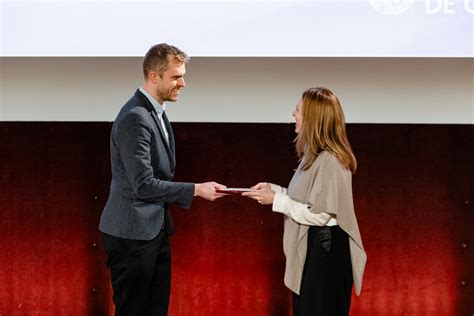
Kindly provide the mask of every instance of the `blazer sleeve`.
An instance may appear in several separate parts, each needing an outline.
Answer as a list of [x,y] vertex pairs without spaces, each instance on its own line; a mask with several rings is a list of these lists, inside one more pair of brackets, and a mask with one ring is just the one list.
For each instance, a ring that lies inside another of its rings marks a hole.
[[194,184],[190,183],[167,181],[155,178],[151,164],[151,141],[152,137],[151,130],[142,114],[138,112],[130,111],[122,119],[117,126],[116,131],[116,145],[122,161],[124,165],[126,174],[130,182],[134,193],[138,199],[154,202],[174,203],[183,208],[190,208],[194,194]]

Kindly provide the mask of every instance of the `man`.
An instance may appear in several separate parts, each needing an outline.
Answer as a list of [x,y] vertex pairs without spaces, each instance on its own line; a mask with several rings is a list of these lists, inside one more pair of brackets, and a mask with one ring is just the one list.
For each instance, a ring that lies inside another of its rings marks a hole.
[[168,237],[173,233],[173,227],[168,205],[172,203],[184,208],[189,208],[195,195],[212,201],[223,196],[215,191],[226,187],[215,182],[200,183],[200,184],[177,182],[172,181],[175,172],[175,142],[172,129],[165,112],[165,102],[178,100],[180,90],[184,87],[185,64],[190,58],[178,48],[165,44],[159,44],[152,47],[145,56],[143,63],[144,83],[120,111],[112,127],[110,141],[112,176],[109,198],[100,219],[99,229],[103,234],[103,243],[108,256],[107,265],[110,269],[116,310],[116,315],[167,315],[170,294],[171,272],[171,255]]

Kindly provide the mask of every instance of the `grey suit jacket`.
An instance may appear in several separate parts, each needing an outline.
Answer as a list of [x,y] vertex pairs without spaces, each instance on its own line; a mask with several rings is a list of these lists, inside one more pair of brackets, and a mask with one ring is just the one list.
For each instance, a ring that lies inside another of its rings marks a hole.
[[138,89],[133,97],[122,107],[112,127],[110,139],[110,148],[112,177],[109,197],[101,216],[99,226],[99,231],[116,237],[139,240],[150,240],[157,236],[164,224],[167,233],[171,234],[173,230],[168,204],[173,203],[184,208],[190,208],[193,199],[194,189],[194,183],[172,182],[175,172],[175,154],[174,137],[171,127],[164,112],[163,116],[169,135],[169,145],[167,142],[157,114],[150,101]]

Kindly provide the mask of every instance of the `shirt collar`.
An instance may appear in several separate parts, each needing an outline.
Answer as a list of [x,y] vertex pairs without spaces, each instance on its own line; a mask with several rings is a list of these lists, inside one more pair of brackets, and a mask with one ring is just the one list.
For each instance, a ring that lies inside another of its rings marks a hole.
[[161,116],[165,110],[166,106],[165,102],[164,101],[162,105],[153,97],[141,86],[142,87],[139,87],[140,92],[142,92],[147,98],[151,103],[155,109],[158,115]]

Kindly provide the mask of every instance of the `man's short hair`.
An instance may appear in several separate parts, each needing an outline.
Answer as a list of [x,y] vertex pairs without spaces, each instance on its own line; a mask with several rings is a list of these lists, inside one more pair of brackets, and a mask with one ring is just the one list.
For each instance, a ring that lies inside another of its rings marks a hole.
[[164,43],[153,45],[150,49],[149,49],[144,58],[143,65],[143,73],[146,80],[150,71],[157,70],[160,76],[167,70],[169,63],[170,59],[174,59],[177,61],[186,63],[190,59],[188,55],[176,47]]

